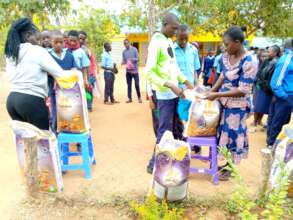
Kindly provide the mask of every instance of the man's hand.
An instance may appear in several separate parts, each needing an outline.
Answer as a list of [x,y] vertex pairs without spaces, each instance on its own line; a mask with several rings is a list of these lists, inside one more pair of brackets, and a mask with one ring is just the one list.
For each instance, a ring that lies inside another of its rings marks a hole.
[[177,86],[174,85],[174,84],[167,82],[166,82],[164,86],[165,86],[171,89],[173,93],[177,95],[179,97],[184,99],[185,97],[183,91],[183,89],[181,89]]

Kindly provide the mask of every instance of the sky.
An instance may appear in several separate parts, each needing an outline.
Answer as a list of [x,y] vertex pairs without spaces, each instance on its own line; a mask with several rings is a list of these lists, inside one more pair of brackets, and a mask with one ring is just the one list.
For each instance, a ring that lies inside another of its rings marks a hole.
[[119,14],[123,9],[124,8],[127,1],[125,0],[72,0],[71,3],[72,8],[74,9],[78,9],[80,8],[82,4],[86,4],[94,8],[102,8],[110,12],[115,14]]

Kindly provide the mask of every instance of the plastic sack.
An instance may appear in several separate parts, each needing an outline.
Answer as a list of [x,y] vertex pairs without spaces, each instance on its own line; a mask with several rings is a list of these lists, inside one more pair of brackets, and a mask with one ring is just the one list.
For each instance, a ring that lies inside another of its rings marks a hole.
[[289,196],[293,198],[293,115],[291,115],[291,120],[289,124],[283,126],[282,130],[278,136],[273,148],[274,158],[272,165],[270,177],[270,182],[272,187],[274,187],[278,185],[278,178],[281,170],[280,169],[280,161],[283,161],[285,164],[285,168],[288,173],[290,174],[289,179],[290,183],[288,191],[289,191]]
[[55,135],[51,132],[47,131],[43,131],[30,124],[24,122],[14,121],[13,120],[12,125],[15,137],[16,149],[19,164],[22,174],[24,174],[24,167],[25,159],[23,138],[37,136],[37,155],[38,177],[37,175],[39,186],[38,184],[39,191],[46,192],[58,192],[63,191],[63,185],[61,167],[59,156],[57,141]]
[[203,93],[207,91],[207,88],[203,87],[197,87],[196,89],[189,92],[190,94],[187,95],[190,100],[193,100],[189,110],[189,116],[187,124],[185,128],[184,135],[188,137],[197,137],[214,136],[216,135],[220,117],[220,105],[218,101],[210,101],[206,99],[203,99]]
[[89,129],[89,125],[87,105],[86,95],[84,85],[83,77],[81,72],[75,70],[71,72],[70,77],[62,78],[57,79],[56,104],[57,102],[57,132],[63,132],[78,133],[87,132]]
[[175,201],[184,199],[187,195],[188,180],[190,164],[190,148],[188,143],[174,139],[173,135],[170,131],[166,131],[163,136],[160,142],[156,148],[156,156],[154,169],[153,174],[153,188],[155,196],[161,199],[165,199],[168,201]]

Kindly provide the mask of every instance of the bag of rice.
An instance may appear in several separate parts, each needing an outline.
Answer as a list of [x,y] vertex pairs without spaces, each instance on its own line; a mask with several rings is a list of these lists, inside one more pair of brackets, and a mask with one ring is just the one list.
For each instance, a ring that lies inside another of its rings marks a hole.
[[273,188],[274,187],[278,185],[278,178],[281,170],[280,165],[280,161],[283,161],[285,164],[285,168],[286,170],[289,174],[289,183],[290,181],[288,192],[290,197],[293,197],[293,113],[291,116],[291,120],[289,124],[283,126],[282,130],[278,136],[276,141],[274,145],[273,152],[274,157],[271,170],[270,178],[270,182]]
[[37,136],[37,167],[38,173],[37,177],[38,187],[39,191],[46,192],[59,192],[63,191],[63,183],[62,179],[61,166],[59,156],[57,141],[55,135],[51,132],[47,131],[43,131],[30,124],[24,122],[12,121],[12,126],[15,136],[16,146],[16,150],[19,164],[22,174],[24,174],[25,155],[24,148],[23,138],[28,137]]
[[57,103],[57,132],[63,132],[78,133],[87,132],[89,129],[88,111],[87,108],[86,96],[83,79],[81,72],[75,70],[70,72],[72,73],[70,77],[62,78],[57,79],[56,103]]
[[[184,131],[185,136],[190,137],[197,137],[214,136],[216,135],[220,117],[220,105],[218,101],[210,101],[204,98],[202,94],[208,90],[203,87],[198,87],[192,91],[193,96],[192,99],[192,103],[189,110],[189,119],[185,128],[185,133]],[[188,96],[190,97],[190,93]]]
[[175,140],[171,132],[166,130],[160,142],[156,148],[156,156],[154,169],[153,174],[153,190],[156,197],[160,199],[165,199],[168,201],[175,201],[184,199],[187,196],[188,180],[190,164],[190,151],[189,144],[183,141]]

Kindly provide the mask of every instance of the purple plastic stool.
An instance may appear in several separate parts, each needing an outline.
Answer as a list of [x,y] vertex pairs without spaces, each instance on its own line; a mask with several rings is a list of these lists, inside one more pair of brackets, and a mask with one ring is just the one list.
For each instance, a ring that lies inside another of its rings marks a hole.
[[219,183],[218,176],[218,171],[217,152],[217,141],[216,137],[189,137],[188,136],[187,141],[191,146],[197,145],[195,146],[209,146],[209,156],[207,157],[199,155],[192,155],[191,157],[192,159],[196,159],[208,161],[210,162],[210,169],[191,167],[190,168],[190,173],[202,173],[212,175],[214,184],[216,185]]

